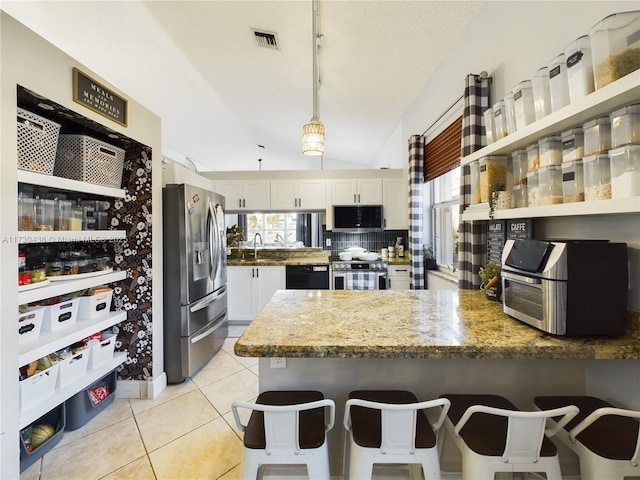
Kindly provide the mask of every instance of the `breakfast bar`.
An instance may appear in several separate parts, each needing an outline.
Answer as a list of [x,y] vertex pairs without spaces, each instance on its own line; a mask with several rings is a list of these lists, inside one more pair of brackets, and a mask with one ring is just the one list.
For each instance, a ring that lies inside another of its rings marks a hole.
[[[317,389],[337,403],[337,426],[329,436],[333,474],[341,471],[342,430],[339,423],[349,391],[359,389],[411,389],[421,400],[435,398],[444,393],[495,393],[507,396],[521,409],[531,409],[534,395],[575,395],[594,394],[633,408],[640,408],[637,392],[640,375],[640,340],[638,315],[630,315],[626,334],[616,337],[562,337],[550,335],[522,323],[503,313],[500,303],[488,300],[481,291],[423,290],[389,291],[281,290],[275,294],[235,344],[235,353],[240,356],[260,357],[260,391],[275,389]],[[459,470],[459,463],[455,451],[444,444],[443,469]],[[575,459],[567,456],[569,464],[562,467],[567,473],[577,468]],[[629,385],[629,394],[614,386]],[[284,362],[272,362],[273,357],[284,358]]]

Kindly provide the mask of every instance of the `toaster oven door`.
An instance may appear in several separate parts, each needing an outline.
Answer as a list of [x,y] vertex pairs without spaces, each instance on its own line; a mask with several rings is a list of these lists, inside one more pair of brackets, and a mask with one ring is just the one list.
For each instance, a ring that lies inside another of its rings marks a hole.
[[553,334],[562,335],[566,334],[566,282],[550,280],[533,276],[527,276],[503,270],[501,276],[502,281],[503,311],[511,316],[543,331]]

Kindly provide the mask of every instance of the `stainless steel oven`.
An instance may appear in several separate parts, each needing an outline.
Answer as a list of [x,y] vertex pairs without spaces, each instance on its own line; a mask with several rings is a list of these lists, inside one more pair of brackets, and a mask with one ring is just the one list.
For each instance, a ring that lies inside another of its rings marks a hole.
[[388,289],[388,266],[386,262],[380,260],[371,262],[356,260],[350,261],[332,261],[332,282],[331,287],[335,290],[384,290]]

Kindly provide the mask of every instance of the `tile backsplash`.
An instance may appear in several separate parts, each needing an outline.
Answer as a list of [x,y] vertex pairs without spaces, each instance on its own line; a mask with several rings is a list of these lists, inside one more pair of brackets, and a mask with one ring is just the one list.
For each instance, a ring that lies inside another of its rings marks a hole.
[[326,240],[331,238],[331,247],[323,247],[327,250],[331,250],[331,255],[336,256],[342,251],[349,247],[356,246],[364,248],[370,251],[379,252],[381,249],[390,245],[395,245],[397,237],[402,237],[405,248],[407,247],[408,237],[408,230],[387,230],[383,232],[369,233],[350,233],[334,232],[325,230],[323,233],[323,244],[326,245]]

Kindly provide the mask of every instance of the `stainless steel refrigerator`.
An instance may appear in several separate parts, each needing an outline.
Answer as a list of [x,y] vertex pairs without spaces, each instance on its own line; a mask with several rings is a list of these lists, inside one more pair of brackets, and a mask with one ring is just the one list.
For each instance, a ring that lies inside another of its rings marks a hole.
[[164,292],[164,360],[168,383],[179,383],[196,372],[219,350],[228,334],[226,248],[226,232],[224,214],[224,197],[200,187],[184,184],[168,184],[163,188]]

